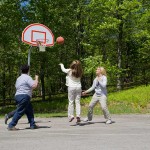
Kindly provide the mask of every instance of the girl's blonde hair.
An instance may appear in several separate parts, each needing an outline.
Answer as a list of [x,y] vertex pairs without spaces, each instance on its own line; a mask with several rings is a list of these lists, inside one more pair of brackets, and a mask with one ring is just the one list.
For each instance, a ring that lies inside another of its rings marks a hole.
[[70,68],[72,71],[72,75],[77,78],[79,78],[80,77],[81,79],[83,71],[82,70],[82,66],[80,61],[79,60],[75,60],[71,63]]
[[104,67],[97,67],[100,68],[101,72],[101,74],[107,76],[107,75],[106,71]]

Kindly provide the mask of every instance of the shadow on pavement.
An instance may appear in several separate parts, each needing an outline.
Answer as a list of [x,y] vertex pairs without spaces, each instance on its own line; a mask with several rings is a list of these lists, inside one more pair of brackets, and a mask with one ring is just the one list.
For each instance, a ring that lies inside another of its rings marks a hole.
[[[35,121],[35,123],[48,123],[52,121],[47,121],[37,120],[39,121]],[[17,123],[20,124],[29,124],[29,122],[19,122],[21,123]]]
[[[82,126],[94,124],[101,123],[102,124],[106,124],[106,122],[105,121],[101,121],[99,122],[83,122],[77,123],[73,125],[69,125],[72,126]],[[113,120],[111,124],[115,123],[115,121],[114,122]]]

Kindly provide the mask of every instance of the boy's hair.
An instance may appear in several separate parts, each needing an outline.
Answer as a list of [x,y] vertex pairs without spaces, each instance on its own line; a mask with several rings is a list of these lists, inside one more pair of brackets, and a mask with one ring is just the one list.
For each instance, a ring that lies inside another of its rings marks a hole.
[[27,74],[29,71],[29,66],[27,65],[22,65],[21,68],[21,72],[25,74]]
[[75,60],[71,63],[70,67],[72,71],[72,75],[77,78],[82,77],[82,72],[83,74],[81,62],[79,60]]

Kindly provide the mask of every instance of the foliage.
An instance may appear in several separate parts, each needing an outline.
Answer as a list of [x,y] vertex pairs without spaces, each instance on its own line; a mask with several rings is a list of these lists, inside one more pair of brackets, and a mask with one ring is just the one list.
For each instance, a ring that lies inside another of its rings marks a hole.
[[109,84],[115,84],[116,80],[116,75],[119,73],[121,73],[120,70],[118,70],[117,66],[113,66],[109,61],[110,60],[106,60],[104,63],[102,60],[102,56],[100,55],[96,56],[90,56],[86,58],[85,58],[82,60],[84,65],[84,73],[87,77],[88,76],[92,74],[90,73],[95,74],[96,68],[100,66],[102,66],[106,69],[107,73],[108,79]]
[[110,85],[114,85],[113,89],[115,90],[118,85],[122,85],[122,90],[126,85],[130,86],[133,83],[140,85],[144,84],[148,86],[150,79],[150,41],[150,2],[147,0],[113,0],[109,1],[99,0],[77,0],[70,1],[66,0],[37,0],[39,1],[31,0],[2,0],[0,3],[0,34],[1,32],[0,41],[0,91],[0,101],[3,105],[7,104],[7,100],[13,98],[15,91],[14,85],[16,79],[20,73],[20,68],[21,64],[27,63],[28,52],[29,46],[22,43],[21,40],[21,35],[24,28],[32,23],[42,23],[51,29],[56,39],[60,35],[64,37],[65,41],[64,45],[58,45],[56,44],[52,47],[47,47],[45,53],[39,52],[37,48],[32,48],[31,59],[31,69],[30,73],[33,78],[36,72],[40,77],[40,82],[39,89],[33,93],[37,96],[41,96],[41,92],[43,101],[47,95],[49,97],[60,92],[66,92],[65,81],[65,75],[61,73],[60,69],[58,65],[61,61],[67,67],[69,67],[70,62],[75,59],[81,60],[85,72],[83,78],[83,88],[90,85],[93,79],[95,67],[101,65],[106,68]]

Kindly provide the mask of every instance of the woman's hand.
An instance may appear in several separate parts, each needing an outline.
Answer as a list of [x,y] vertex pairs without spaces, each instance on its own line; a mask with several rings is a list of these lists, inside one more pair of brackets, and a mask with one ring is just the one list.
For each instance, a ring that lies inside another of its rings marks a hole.
[[86,92],[85,91],[81,93],[83,97],[85,94],[86,96]]
[[101,76],[98,76],[97,79],[99,81],[101,81],[102,77],[101,79]]
[[39,76],[37,75],[35,75],[35,80],[39,81],[38,80]]

